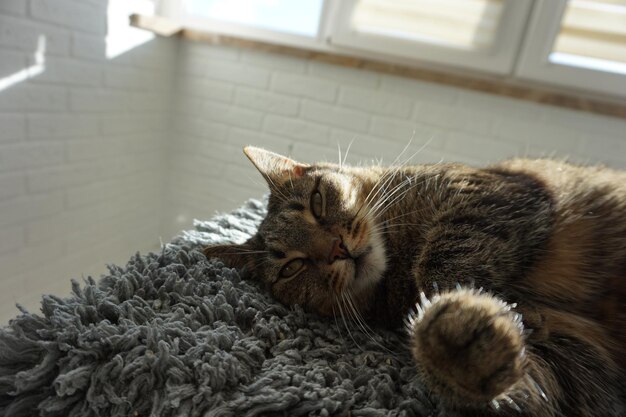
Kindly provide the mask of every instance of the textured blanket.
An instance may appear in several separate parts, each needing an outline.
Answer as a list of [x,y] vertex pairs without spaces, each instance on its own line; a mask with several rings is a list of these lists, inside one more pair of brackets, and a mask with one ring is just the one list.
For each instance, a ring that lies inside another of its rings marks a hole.
[[281,415],[423,416],[432,415],[433,406],[418,381],[408,353],[406,335],[376,329],[376,335],[367,334],[354,323],[324,319],[280,304],[254,283],[241,278],[237,271],[215,261],[209,262],[199,249],[207,243],[243,241],[254,233],[265,212],[264,204],[251,200],[238,211],[196,224],[196,230],[187,232],[163,247],[161,252],[133,256],[125,267],[109,266],[109,272],[98,281],[89,278],[81,284],[73,282],[73,296],[66,298],[44,296],[40,315],[24,311],[0,331],[0,416],[22,417],[45,416],[81,417],[96,416],[236,416]]

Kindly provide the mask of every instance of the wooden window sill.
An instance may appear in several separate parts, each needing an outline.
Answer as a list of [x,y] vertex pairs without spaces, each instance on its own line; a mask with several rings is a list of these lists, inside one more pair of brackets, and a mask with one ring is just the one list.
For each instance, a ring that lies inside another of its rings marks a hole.
[[184,39],[212,44],[247,48],[325,62],[347,67],[372,70],[388,74],[400,76],[503,96],[571,109],[583,111],[626,119],[626,101],[615,98],[598,98],[580,93],[559,91],[540,86],[519,85],[520,81],[513,82],[508,80],[492,79],[450,73],[436,70],[396,64],[382,61],[355,57],[343,54],[315,51],[307,49],[281,45],[233,36],[184,28],[171,20],[163,17],[132,14],[130,18],[131,25],[165,37],[177,36]]

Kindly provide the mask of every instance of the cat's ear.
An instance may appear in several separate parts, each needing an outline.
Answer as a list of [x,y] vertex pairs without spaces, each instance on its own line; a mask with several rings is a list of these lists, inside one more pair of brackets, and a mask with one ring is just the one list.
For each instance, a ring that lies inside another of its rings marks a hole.
[[217,258],[221,260],[226,265],[233,268],[251,270],[253,269],[255,262],[255,257],[258,256],[258,251],[248,242],[241,244],[226,244],[210,246],[203,249],[203,252],[208,259]]
[[246,146],[243,150],[245,154],[260,172],[271,187],[277,185],[281,184],[293,178],[301,177],[305,172],[309,165],[297,162],[287,157],[259,148],[250,146]]

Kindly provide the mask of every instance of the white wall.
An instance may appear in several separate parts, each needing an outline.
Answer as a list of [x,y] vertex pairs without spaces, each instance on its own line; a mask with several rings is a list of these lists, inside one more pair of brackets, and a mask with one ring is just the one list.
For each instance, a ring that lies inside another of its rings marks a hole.
[[[42,293],[68,294],[70,288],[68,279],[105,272],[105,263],[126,261],[134,251],[158,247],[162,212],[164,165],[163,145],[168,127],[168,105],[176,50],[174,41],[153,40],[113,59],[106,58],[107,1],[86,0],[0,0],[0,317],[1,321],[16,314],[15,301],[35,309]],[[40,67],[34,55],[41,37],[45,38],[45,55]]]
[[176,79],[179,97],[174,128],[176,141],[170,142],[171,180],[168,196],[172,231],[188,227],[192,218],[206,218],[216,211],[228,211],[251,196],[261,196],[266,188],[262,180],[241,152],[242,145],[254,144],[294,156],[306,162],[321,160],[337,161],[337,143],[344,150],[353,141],[348,160],[353,163],[380,158],[389,163],[412,141],[405,157],[424,147],[412,160],[417,163],[456,160],[478,165],[513,156],[546,156],[569,157],[572,161],[594,163],[602,162],[615,167],[626,168],[626,120],[601,116],[376,73],[254,51],[185,42],[180,47]]

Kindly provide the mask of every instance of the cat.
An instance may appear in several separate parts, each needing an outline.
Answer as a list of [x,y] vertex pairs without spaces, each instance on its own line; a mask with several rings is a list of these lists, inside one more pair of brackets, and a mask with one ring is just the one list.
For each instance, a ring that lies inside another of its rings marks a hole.
[[460,164],[354,167],[328,163],[306,164],[253,146],[243,151],[260,172],[270,187],[268,212],[255,235],[243,244],[210,246],[203,249],[207,258],[220,258],[225,264],[250,271],[277,299],[288,305],[298,304],[321,315],[332,316],[347,300],[369,324],[395,328],[408,327],[412,357],[425,384],[440,398],[442,415],[477,416],[623,416],[625,412],[626,320],[626,172],[597,167],[578,167],[561,161],[516,159],[479,169]]

